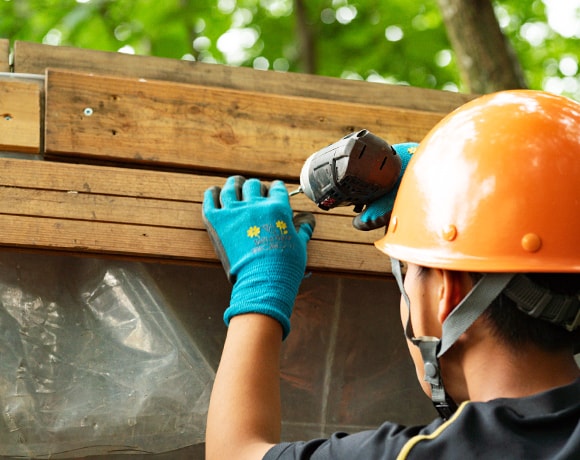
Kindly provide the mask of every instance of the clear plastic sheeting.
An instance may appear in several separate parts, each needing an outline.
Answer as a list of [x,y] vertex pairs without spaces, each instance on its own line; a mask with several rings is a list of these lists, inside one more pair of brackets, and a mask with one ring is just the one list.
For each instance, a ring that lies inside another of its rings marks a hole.
[[182,327],[141,264],[61,257],[42,257],[19,254],[0,254],[0,455],[16,457],[63,458],[114,453],[161,453],[203,442],[210,390],[214,374],[191,337]]

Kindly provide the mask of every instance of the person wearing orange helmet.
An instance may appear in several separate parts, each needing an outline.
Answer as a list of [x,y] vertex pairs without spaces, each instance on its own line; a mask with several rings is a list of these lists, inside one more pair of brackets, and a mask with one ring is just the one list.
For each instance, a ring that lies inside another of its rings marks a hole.
[[[280,443],[279,358],[281,338],[288,335],[292,305],[305,268],[307,245],[315,225],[310,215],[293,216],[285,190],[279,181],[268,190],[259,181],[230,178],[222,189],[215,187],[206,192],[202,214],[217,252],[233,284],[232,300],[224,316],[229,328],[210,403],[206,441],[206,459],[334,459],[531,458],[572,459],[580,456],[580,372],[573,355],[580,347],[580,103],[541,91],[512,90],[479,97],[446,116],[420,143],[402,177],[392,209],[392,197],[381,198],[367,207],[354,223],[365,228],[385,215],[390,218],[385,236],[374,244],[391,259],[392,270],[401,290],[401,318],[419,381],[441,415],[428,425],[408,427],[387,421],[375,430],[352,434],[337,433],[327,439],[288,443]],[[247,246],[241,229],[253,235]],[[275,232],[278,224],[288,232]]]

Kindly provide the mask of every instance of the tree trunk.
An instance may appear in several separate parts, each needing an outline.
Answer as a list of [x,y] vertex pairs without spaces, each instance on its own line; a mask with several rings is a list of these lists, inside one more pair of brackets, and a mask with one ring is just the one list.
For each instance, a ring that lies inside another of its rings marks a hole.
[[508,89],[526,88],[527,86],[519,61],[510,44],[502,32],[494,12],[491,0],[437,0],[445,23],[448,36],[457,58],[462,80],[471,93],[483,94]]
[[296,16],[297,37],[299,49],[299,58],[303,73],[314,74],[316,73],[316,64],[314,44],[313,33],[307,17],[306,6],[303,0],[295,0],[294,4]]

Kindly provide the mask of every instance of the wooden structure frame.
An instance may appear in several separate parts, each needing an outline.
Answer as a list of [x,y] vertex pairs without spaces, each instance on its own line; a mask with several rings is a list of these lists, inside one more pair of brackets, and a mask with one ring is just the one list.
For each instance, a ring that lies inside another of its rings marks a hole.
[[[0,246],[30,250],[133,258],[180,263],[217,262],[203,225],[200,208],[204,190],[211,185],[220,185],[231,173],[264,179],[283,178],[291,189],[296,187],[303,162],[310,154],[350,132],[365,128],[393,143],[419,140],[446,114],[473,96],[423,89],[217,65],[16,42],[10,55],[9,41],[0,39],[0,204]],[[388,264],[372,243],[381,236],[381,231],[359,232],[351,228],[352,209],[321,211],[303,196],[292,197],[293,209],[316,212],[317,227],[310,245],[308,266],[312,270],[371,275],[388,272]]]

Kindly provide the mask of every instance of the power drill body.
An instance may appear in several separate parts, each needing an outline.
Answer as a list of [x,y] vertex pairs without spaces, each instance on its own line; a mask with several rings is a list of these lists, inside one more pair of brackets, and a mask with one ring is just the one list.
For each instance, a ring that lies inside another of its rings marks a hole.
[[362,210],[364,206],[390,191],[397,181],[401,172],[402,164],[401,159],[390,144],[366,130],[362,130],[350,134],[338,141],[312,154],[306,161],[301,171],[300,180],[300,188],[294,193],[303,192],[321,209],[327,210],[340,206],[354,205],[354,211],[358,213]]

